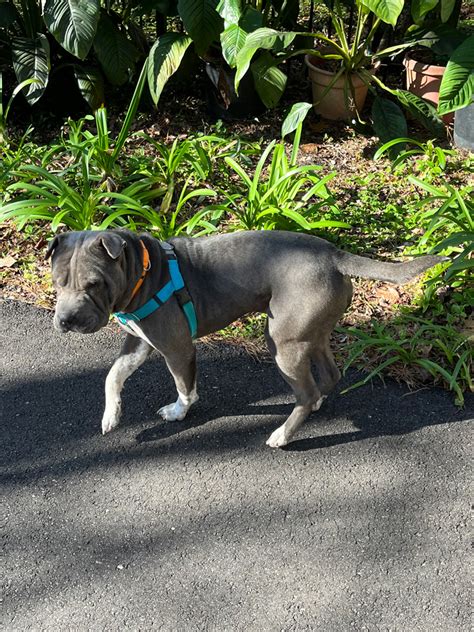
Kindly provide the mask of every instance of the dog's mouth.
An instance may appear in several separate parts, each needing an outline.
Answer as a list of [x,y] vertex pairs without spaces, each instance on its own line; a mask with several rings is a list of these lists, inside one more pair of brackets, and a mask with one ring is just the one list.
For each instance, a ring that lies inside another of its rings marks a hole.
[[107,324],[108,320],[96,318],[90,319],[84,321],[80,320],[76,317],[71,316],[65,317],[66,316],[56,314],[53,323],[56,330],[61,333],[68,333],[70,332],[84,334],[92,334],[97,332]]

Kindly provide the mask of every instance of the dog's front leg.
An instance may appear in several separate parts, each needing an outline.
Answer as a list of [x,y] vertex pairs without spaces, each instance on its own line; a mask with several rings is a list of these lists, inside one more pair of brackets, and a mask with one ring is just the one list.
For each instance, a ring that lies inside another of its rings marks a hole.
[[164,356],[168,367],[174,379],[178,394],[178,399],[172,404],[167,405],[161,408],[158,412],[165,421],[170,421],[183,420],[192,404],[196,402],[199,398],[197,394],[196,381],[196,354],[194,346],[190,341],[185,350],[181,347],[176,353],[168,353]]
[[109,432],[119,424],[121,411],[121,399],[120,395],[125,381],[138,368],[142,365],[152,350],[152,348],[148,343],[141,339],[132,335],[127,334],[120,356],[115,362],[107,376],[105,384],[105,409],[102,421],[102,434]]

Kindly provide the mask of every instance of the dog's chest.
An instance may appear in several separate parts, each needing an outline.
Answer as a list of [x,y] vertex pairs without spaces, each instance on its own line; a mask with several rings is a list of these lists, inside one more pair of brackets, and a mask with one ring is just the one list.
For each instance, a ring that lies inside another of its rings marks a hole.
[[151,346],[156,349],[155,345],[153,344],[145,334],[140,326],[137,322],[131,320],[126,323],[119,322],[120,327],[127,333],[140,338],[147,342]]

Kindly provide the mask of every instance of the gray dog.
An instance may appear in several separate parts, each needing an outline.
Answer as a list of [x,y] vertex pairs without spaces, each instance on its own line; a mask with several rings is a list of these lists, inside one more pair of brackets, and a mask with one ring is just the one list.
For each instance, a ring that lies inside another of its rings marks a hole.
[[[175,238],[164,244],[147,234],[137,235],[127,231],[112,230],[99,232],[88,231],[60,234],[50,242],[46,257],[52,256],[53,283],[58,295],[54,323],[60,332],[94,333],[107,324],[113,312],[127,333],[122,352],[105,379],[106,402],[101,431],[106,434],[119,424],[121,405],[120,395],[124,382],[145,360],[154,348],[162,354],[174,379],[178,393],[177,401],[160,409],[159,414],[166,420],[182,420],[193,403],[197,401],[195,348],[192,340],[222,328],[248,312],[265,312],[268,316],[265,334],[269,349],[282,376],[292,388],[297,403],[285,423],[271,434],[267,442],[270,447],[281,447],[289,442],[297,429],[312,411],[316,411],[341,377],[328,344],[330,335],[336,323],[349,305],[352,294],[351,275],[402,284],[441,261],[442,257],[424,256],[405,263],[385,263],[343,252],[324,240],[310,235],[275,231],[241,232],[201,238]],[[311,362],[316,363],[318,379],[313,379]]]

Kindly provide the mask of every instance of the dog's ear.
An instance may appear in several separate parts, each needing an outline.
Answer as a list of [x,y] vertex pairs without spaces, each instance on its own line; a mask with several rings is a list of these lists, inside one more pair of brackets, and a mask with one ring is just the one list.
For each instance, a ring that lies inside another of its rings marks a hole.
[[105,232],[99,237],[99,241],[110,257],[115,260],[118,259],[124,249],[127,245],[127,243],[119,234],[112,232]]
[[46,253],[45,254],[45,260],[48,260],[52,255],[54,251],[58,246],[61,235],[56,235],[53,239],[49,241]]

